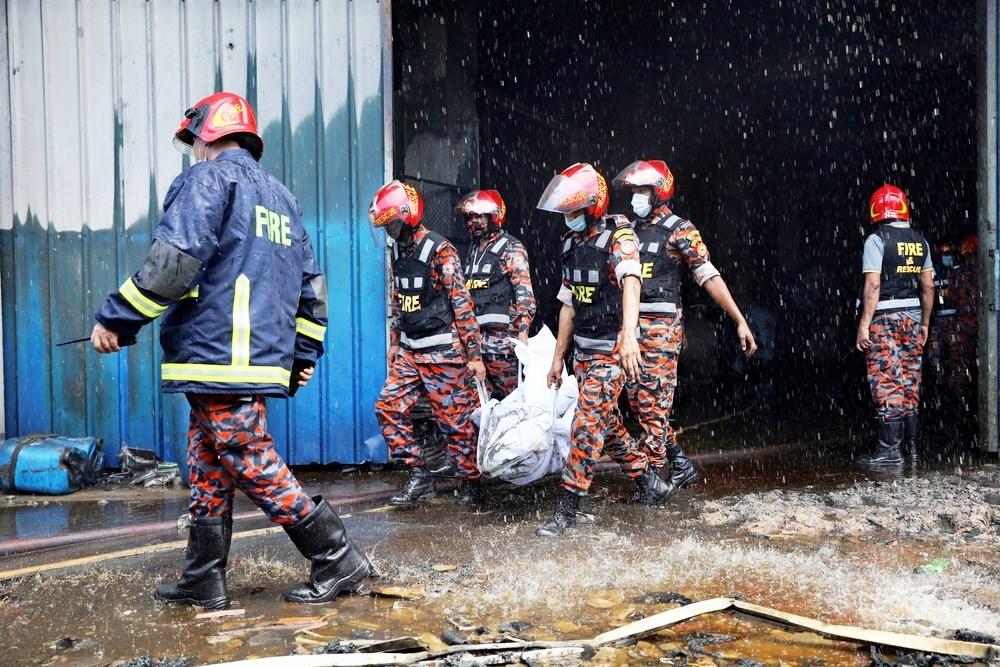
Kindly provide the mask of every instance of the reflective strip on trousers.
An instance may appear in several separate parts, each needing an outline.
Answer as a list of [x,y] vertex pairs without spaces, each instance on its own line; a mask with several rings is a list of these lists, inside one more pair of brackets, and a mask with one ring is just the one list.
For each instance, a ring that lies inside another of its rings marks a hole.
[[574,334],[574,341],[579,348],[586,351],[592,351],[608,353],[612,352],[617,342],[617,337],[609,340],[588,338]]
[[491,325],[498,325],[496,324],[505,325],[510,324],[510,319],[509,315],[503,314],[484,314],[486,315],[477,316],[476,319],[480,326]]
[[919,298],[907,298],[903,299],[890,299],[877,302],[876,311],[895,309],[919,309],[921,305]]
[[640,305],[640,313],[668,313],[672,314],[677,312],[677,303],[665,302],[649,303],[643,302]]
[[957,309],[952,308],[950,309],[941,309],[935,314],[939,317],[955,315],[957,313]]
[[452,333],[441,334],[419,338],[411,338],[402,332],[400,339],[401,343],[412,349],[421,349],[452,344],[453,338]]

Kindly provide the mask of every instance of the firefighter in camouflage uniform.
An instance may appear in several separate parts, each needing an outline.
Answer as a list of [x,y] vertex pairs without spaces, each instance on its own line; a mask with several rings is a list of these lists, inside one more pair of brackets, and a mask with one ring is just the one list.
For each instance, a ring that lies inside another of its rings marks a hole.
[[904,192],[894,185],[885,184],[874,192],[869,201],[869,220],[876,228],[865,240],[862,267],[864,278],[861,315],[856,338],[857,349],[866,351],[869,383],[877,410],[878,438],[875,454],[860,458],[861,465],[873,467],[902,465],[904,455],[914,467],[919,459],[918,413],[923,349],[927,339],[934,298],[934,272],[929,244],[920,233],[910,227],[910,208]]
[[518,386],[518,361],[513,349],[512,340],[517,339],[526,343],[536,307],[531,281],[527,253],[522,243],[503,229],[506,218],[506,205],[496,190],[476,190],[465,196],[455,209],[463,216],[472,241],[465,263],[466,285],[474,302],[476,317],[482,333],[483,356],[489,388],[496,399],[503,399]]
[[622,422],[617,403],[627,377],[634,380],[640,373],[640,351],[637,339],[641,274],[638,245],[634,232],[625,217],[604,218],[609,203],[606,181],[590,164],[576,163],[551,180],[536,207],[563,215],[569,231],[562,239],[563,278],[558,297],[561,305],[556,348],[548,377],[549,386],[560,384],[564,366],[564,357],[571,343],[575,346],[574,371],[579,387],[579,396],[570,436],[571,451],[561,473],[563,492],[554,515],[536,531],[539,536],[558,536],[575,523],[581,496],[587,494],[593,478],[595,464],[605,450],[637,484],[637,498],[650,506],[664,501],[668,491],[666,483],[658,477]]
[[293,194],[257,164],[264,149],[250,104],[238,95],[222,92],[205,98],[188,109],[175,135],[175,144],[194,155],[196,163],[177,177],[166,194],[163,214],[142,267],[111,294],[97,313],[91,341],[98,353],[116,352],[145,325],[163,315],[161,383],[164,392],[185,393],[191,406],[188,454],[191,493],[189,538],[186,565],[179,582],[158,586],[157,599],[215,609],[229,605],[225,573],[232,533],[233,495],[239,488],[275,522],[282,526],[301,553],[312,561],[310,581],[285,593],[287,602],[326,603],[341,593],[355,590],[373,571],[366,557],[351,545],[341,520],[323,498],[307,496],[277,452],[267,429],[265,397],[286,398],[309,380],[322,350],[327,318],[326,283],[315,263],[310,240],[300,221],[301,209]]
[[946,354],[948,363],[947,386],[958,405],[954,407],[959,414],[960,428],[965,438],[970,440],[975,434],[975,398],[978,394],[978,310],[980,298],[978,279],[978,237],[974,234],[968,234],[960,245],[959,261],[951,278],[951,301],[955,308],[954,325],[948,341]]
[[674,179],[666,163],[658,160],[638,160],[627,167],[612,180],[615,188],[626,188],[632,192],[631,206],[636,217],[633,223],[639,247],[642,275],[641,301],[639,308],[639,342],[642,358],[642,369],[636,381],[627,383],[629,402],[643,429],[642,447],[652,466],[661,469],[669,460],[668,496],[698,479],[697,471],[678,444],[669,421],[677,379],[677,364],[683,338],[682,312],[680,301],[681,276],[684,266],[733,321],[743,354],[749,357],[755,353],[757,346],[746,320],[737,306],[719,272],[710,261],[708,250],[698,229],[690,222],[674,214],[667,205],[674,192]]
[[410,412],[421,395],[427,396],[440,433],[447,439],[447,453],[460,480],[459,503],[476,504],[479,492],[479,475],[476,458],[477,430],[470,416],[479,403],[474,379],[485,380],[480,330],[456,249],[446,238],[422,225],[424,201],[414,188],[395,179],[380,188],[372,199],[368,216],[375,229],[382,228],[391,240],[394,289],[390,327],[390,345],[387,356],[388,372],[386,381],[374,407],[393,460],[410,468],[409,480],[403,490],[388,501],[393,505],[407,505],[434,494],[434,469],[449,469],[443,462],[427,462],[415,434]]

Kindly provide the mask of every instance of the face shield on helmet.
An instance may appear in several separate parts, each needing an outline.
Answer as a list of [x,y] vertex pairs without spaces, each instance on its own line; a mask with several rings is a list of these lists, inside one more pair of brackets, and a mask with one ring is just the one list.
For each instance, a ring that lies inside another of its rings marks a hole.
[[569,220],[577,218],[576,212],[583,209],[591,221],[601,218],[607,210],[608,202],[607,185],[603,178],[591,165],[584,163],[576,163],[553,178],[545,189],[536,206],[538,209],[563,214]]
[[649,203],[653,206],[659,206],[671,199],[674,193],[674,179],[671,172],[665,163],[660,160],[638,160],[628,166],[616,175],[612,182],[614,188],[649,188],[652,193],[652,197]]
[[500,194],[494,190],[476,190],[465,196],[456,207],[456,211],[465,218],[466,229],[473,238],[480,238],[498,230],[503,226],[506,216],[506,206]]
[[369,209],[370,230],[377,245],[386,245],[389,239],[397,241],[419,226],[422,219],[423,209],[423,199],[414,187],[394,179],[380,188],[373,197]]

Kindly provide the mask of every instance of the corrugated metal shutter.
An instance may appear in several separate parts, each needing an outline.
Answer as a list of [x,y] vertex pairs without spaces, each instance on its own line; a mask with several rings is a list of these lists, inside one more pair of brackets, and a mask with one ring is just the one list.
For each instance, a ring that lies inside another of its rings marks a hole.
[[265,142],[264,166],[284,181],[301,200],[306,225],[330,284],[330,327],[318,380],[290,402],[271,401],[270,427],[282,453],[291,463],[385,461],[384,445],[371,409],[384,377],[384,258],[367,230],[366,205],[384,175],[382,80],[385,7],[379,1],[318,0],[182,2],[177,0],[89,0],[85,2],[7,1],[3,51],[8,77],[0,95],[0,120],[5,121],[0,142],[0,248],[2,269],[5,399],[7,435],[42,431],[103,436],[111,463],[122,443],[153,448],[169,459],[184,458],[188,407],[183,397],[160,395],[158,388],[160,354],[156,329],[144,331],[126,354],[98,356],[83,345],[56,348],[56,342],[89,334],[95,308],[145,256],[167,187],[185,165],[170,141],[185,107],[220,88],[245,93],[255,109]]

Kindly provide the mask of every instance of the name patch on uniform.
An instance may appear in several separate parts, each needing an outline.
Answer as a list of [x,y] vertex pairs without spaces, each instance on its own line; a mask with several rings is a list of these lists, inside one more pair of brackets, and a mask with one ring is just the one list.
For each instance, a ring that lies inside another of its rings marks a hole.
[[400,294],[399,299],[402,312],[411,313],[421,310],[420,295],[406,295]]
[[258,204],[255,208],[255,231],[257,237],[266,238],[273,243],[287,246],[291,245],[290,217],[270,210]]
[[490,283],[488,279],[468,279],[466,285],[466,289],[473,290],[484,289],[488,288]]
[[581,303],[590,304],[593,302],[593,296],[597,287],[584,285],[573,285],[572,288],[573,295],[575,300]]

